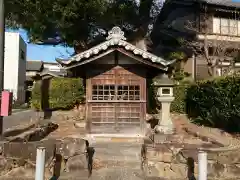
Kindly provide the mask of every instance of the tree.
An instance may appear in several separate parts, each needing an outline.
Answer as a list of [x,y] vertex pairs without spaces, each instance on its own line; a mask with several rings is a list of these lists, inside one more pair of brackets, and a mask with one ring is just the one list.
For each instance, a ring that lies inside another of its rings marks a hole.
[[175,59],[176,61],[176,62],[172,68],[171,75],[172,75],[174,80],[179,81],[184,80],[185,77],[189,77],[190,75],[189,73],[185,72],[184,71],[184,65],[188,59],[187,55],[182,51],[173,51],[168,54],[168,59]]
[[76,53],[84,50],[102,41],[105,36],[106,32],[114,26],[118,26],[126,31],[126,36],[131,40],[138,40],[146,37],[150,29],[149,26],[154,22],[155,18],[159,11],[161,4],[154,0],[140,0],[138,5],[137,1],[131,0],[115,0],[111,1],[107,0],[54,0],[56,1],[48,0],[12,0],[10,1],[6,1],[6,8],[7,26],[11,28],[17,28],[22,27],[28,31],[29,38],[32,43],[47,45],[55,45],[60,44],[74,47]]
[[171,28],[169,28],[167,24],[166,26],[163,22],[158,28],[157,33],[152,33],[151,38],[156,41],[154,42],[153,40],[153,45],[154,53],[167,59],[171,60],[175,60],[175,63],[170,66],[168,70],[168,72],[169,76],[170,76],[177,81],[181,81],[182,80],[186,77],[190,77],[190,73],[184,72],[184,66],[188,59],[188,53],[185,48],[186,47],[182,47],[182,39],[184,35],[180,33],[174,33]]

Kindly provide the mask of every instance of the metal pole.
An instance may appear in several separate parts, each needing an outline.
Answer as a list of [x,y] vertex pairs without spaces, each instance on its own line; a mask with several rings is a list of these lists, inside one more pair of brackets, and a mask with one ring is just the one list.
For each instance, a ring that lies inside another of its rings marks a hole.
[[199,151],[198,156],[198,169],[199,167],[198,172],[198,180],[207,180],[207,153],[203,151]]
[[38,148],[37,149],[36,164],[35,176],[35,180],[44,180],[45,176],[44,178],[45,174],[45,149],[44,147],[40,147]]
[[[3,90],[4,88],[4,57],[5,41],[5,21],[4,4],[4,0],[0,0],[0,94]],[[2,140],[3,128],[3,118],[4,117],[0,116],[0,137]]]

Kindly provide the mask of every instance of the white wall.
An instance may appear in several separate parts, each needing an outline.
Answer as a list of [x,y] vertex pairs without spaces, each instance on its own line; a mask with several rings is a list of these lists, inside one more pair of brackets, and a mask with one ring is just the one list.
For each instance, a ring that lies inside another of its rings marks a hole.
[[27,50],[27,46],[23,39],[19,35],[19,60],[18,77],[18,101],[23,102],[25,102],[25,89],[26,73],[26,62],[27,56],[26,58]]
[[13,92],[14,100],[18,101],[20,103],[24,103],[25,99],[25,90],[24,83],[26,79],[26,50],[27,52],[26,44],[19,34],[20,33],[6,32],[5,35],[5,51],[4,72],[4,88],[5,90],[9,90]]

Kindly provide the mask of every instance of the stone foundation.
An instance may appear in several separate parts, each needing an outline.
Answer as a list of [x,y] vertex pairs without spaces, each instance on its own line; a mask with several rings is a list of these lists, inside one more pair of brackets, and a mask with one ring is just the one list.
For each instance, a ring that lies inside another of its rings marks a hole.
[[[142,150],[143,162],[143,166],[144,172],[147,177],[163,177],[167,179],[184,179],[189,178],[194,175],[196,179],[198,176],[198,166],[197,159],[198,151],[196,145],[189,145],[182,148],[175,146],[172,144],[160,144],[156,145],[144,145]],[[240,175],[240,155],[238,150],[234,151],[224,152],[208,152],[208,179],[239,179]]]

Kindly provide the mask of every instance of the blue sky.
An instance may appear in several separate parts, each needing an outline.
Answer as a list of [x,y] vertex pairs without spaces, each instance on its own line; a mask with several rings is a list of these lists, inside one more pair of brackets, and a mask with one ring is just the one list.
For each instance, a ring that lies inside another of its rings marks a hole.
[[73,52],[73,50],[74,49],[61,46],[48,46],[36,45],[28,43],[27,43],[28,41],[27,32],[22,29],[18,30],[12,30],[8,29],[7,31],[19,32],[21,35],[21,36],[27,44],[27,60],[40,60],[50,62],[54,62],[56,58],[66,58],[70,56]]

